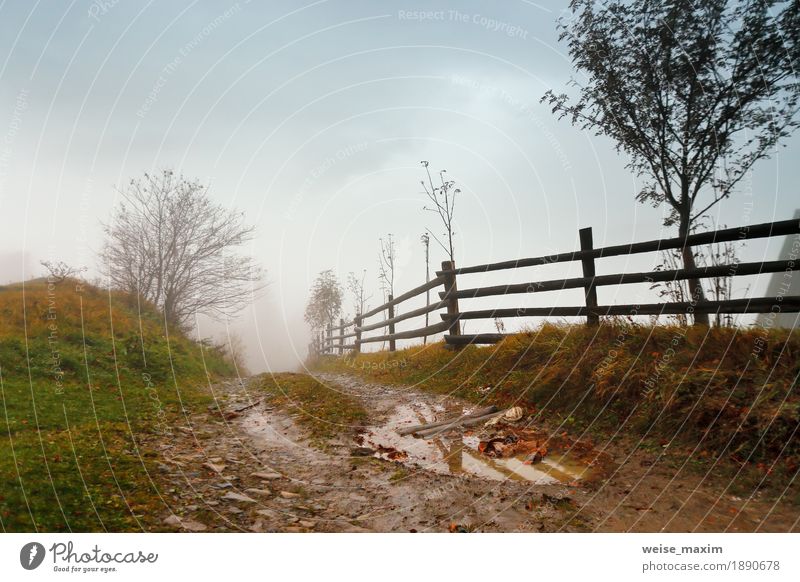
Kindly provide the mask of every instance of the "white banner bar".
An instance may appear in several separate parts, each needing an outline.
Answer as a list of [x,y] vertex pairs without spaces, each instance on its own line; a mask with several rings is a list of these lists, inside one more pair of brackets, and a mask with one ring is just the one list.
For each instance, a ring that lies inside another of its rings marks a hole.
[[494,582],[529,580],[756,580],[760,581],[799,580],[798,555],[800,537],[790,534],[320,534],[183,534],[0,534],[0,580],[110,580],[116,581],[167,580],[245,580],[296,579],[398,581],[490,579]]

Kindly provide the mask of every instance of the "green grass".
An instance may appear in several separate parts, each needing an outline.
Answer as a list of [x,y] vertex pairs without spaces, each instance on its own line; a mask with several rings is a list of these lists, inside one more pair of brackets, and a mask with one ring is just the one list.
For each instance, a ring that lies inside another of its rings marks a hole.
[[324,384],[305,374],[282,373],[260,375],[260,388],[264,390],[268,401],[291,412],[296,422],[307,429],[314,445],[325,449],[329,440],[345,435],[351,434],[365,423],[367,416],[366,410],[359,399],[339,391],[335,385]]
[[2,531],[124,531],[156,528],[166,507],[161,500],[156,465],[159,460],[154,445],[168,439],[184,408],[190,411],[211,401],[201,386],[216,375],[233,373],[218,350],[198,345],[174,329],[167,333],[156,310],[125,295],[67,281],[52,286],[41,280],[0,288],[0,512]]
[[[696,444],[703,458],[739,463],[749,458],[748,465],[784,483],[797,471],[800,455],[798,375],[800,371],[800,332],[754,329],[653,327],[614,322],[591,328],[581,325],[548,325],[509,337],[496,346],[447,350],[442,343],[390,352],[368,353],[346,358],[324,357],[308,363],[315,369],[356,374],[377,382],[414,385],[418,388],[501,405],[521,404],[538,413],[539,418],[560,424],[572,431],[587,429],[600,435],[614,434],[622,425],[624,436],[647,436],[651,441],[671,440],[692,450]],[[483,392],[477,389],[489,386],[491,390]]]

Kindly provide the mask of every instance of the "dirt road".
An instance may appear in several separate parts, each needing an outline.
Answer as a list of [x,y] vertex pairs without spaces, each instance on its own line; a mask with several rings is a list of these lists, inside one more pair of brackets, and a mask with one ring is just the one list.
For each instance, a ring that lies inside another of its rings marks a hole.
[[477,437],[469,432],[428,440],[397,436],[396,428],[470,410],[468,403],[403,388],[377,385],[350,376],[322,374],[317,377],[329,387],[360,398],[369,412],[368,427],[355,427],[322,446],[310,438],[287,411],[269,407],[260,400],[263,396],[249,381],[230,381],[213,387],[219,410],[190,416],[171,441],[160,444],[162,481],[173,484],[163,496],[170,509],[158,518],[164,530],[287,532],[316,531],[440,532],[451,531],[518,532],[597,531],[789,531],[797,526],[794,508],[757,498],[740,499],[724,492],[724,485],[704,483],[701,476],[661,462],[658,453],[629,452],[624,445],[590,445],[565,433],[551,433],[555,446],[544,462],[532,467],[514,459],[490,460],[477,452]]

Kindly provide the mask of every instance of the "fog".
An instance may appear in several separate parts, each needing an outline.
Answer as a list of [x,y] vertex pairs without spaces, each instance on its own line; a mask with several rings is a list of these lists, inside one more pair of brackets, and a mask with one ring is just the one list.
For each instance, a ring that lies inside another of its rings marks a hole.
[[[663,211],[633,201],[639,186],[610,142],[555,118],[539,100],[548,89],[564,90],[571,74],[564,47],[559,45],[554,22],[567,2],[459,2],[384,3],[334,0],[302,5],[287,1],[263,3],[171,2],[138,3],[78,1],[69,5],[4,4],[0,15],[0,117],[0,283],[41,276],[40,260],[54,259],[89,268],[88,278],[99,276],[97,253],[103,242],[102,226],[119,200],[117,189],[144,172],[169,167],[209,183],[214,201],[242,213],[257,229],[256,238],[244,249],[264,267],[268,285],[254,304],[228,323],[199,318],[194,333],[222,341],[230,332],[243,338],[251,372],[293,370],[302,365],[309,337],[303,311],[311,282],[320,271],[331,268],[341,277],[366,269],[371,305],[380,304],[377,276],[378,238],[392,232],[398,243],[397,292],[416,286],[424,280],[424,254],[419,238],[426,228],[441,232],[434,215],[424,212],[421,160],[430,160],[432,170],[445,169],[463,191],[456,209],[456,257],[461,266],[576,249],[578,228],[592,226],[596,246],[676,235],[662,225]],[[716,222],[733,226],[791,218],[797,203],[796,190],[800,144],[796,135],[770,160],[762,162],[736,194],[714,209]],[[742,259],[775,258],[782,242],[749,244]],[[650,293],[639,288],[625,291],[601,290],[601,301],[620,301]],[[602,262],[602,269],[648,267],[653,258]],[[766,288],[766,278],[737,281],[738,291]],[[433,269],[445,258],[443,250],[431,244]],[[487,274],[470,280],[470,284],[498,280]],[[565,291],[556,302],[569,303],[575,296]]]

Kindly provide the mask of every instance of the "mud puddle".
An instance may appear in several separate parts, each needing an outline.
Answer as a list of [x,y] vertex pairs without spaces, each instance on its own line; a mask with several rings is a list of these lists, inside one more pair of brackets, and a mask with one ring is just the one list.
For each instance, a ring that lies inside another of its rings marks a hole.
[[592,480],[597,477],[593,463],[576,457],[568,452],[554,450],[535,464],[526,461],[526,455],[522,454],[505,458],[490,458],[479,451],[480,438],[471,430],[454,430],[447,433],[426,439],[410,435],[400,436],[396,430],[415,424],[430,422],[456,414],[469,413],[470,409],[445,411],[445,406],[416,403],[399,405],[390,412],[384,424],[369,428],[359,436],[361,445],[375,450],[375,456],[440,474],[469,475],[484,479],[496,481],[512,480],[544,485],[561,483],[570,484],[580,481]]

